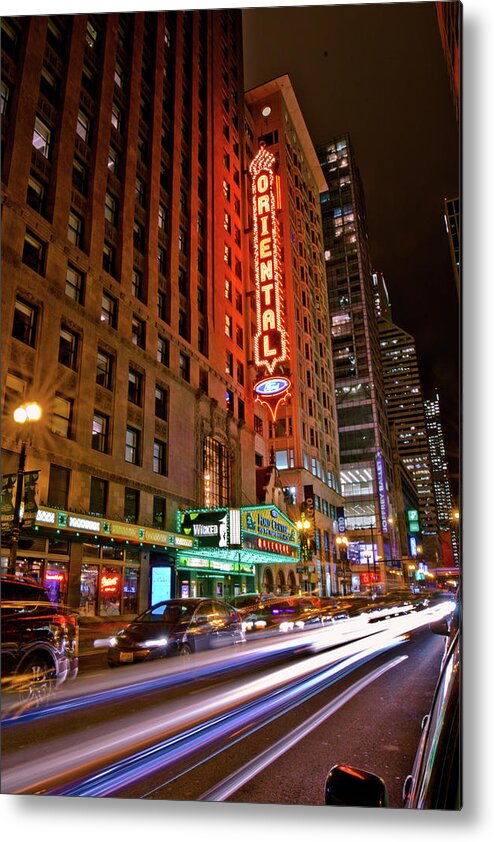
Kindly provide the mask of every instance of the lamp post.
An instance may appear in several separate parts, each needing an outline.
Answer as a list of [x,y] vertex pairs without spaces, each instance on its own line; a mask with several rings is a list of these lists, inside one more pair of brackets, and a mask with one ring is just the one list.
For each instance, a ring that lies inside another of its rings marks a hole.
[[343,595],[346,596],[347,594],[346,576],[347,566],[347,558],[348,540],[346,536],[338,536],[336,539],[336,544],[338,545],[340,560],[340,564],[342,561],[343,573]]
[[12,522],[12,533],[8,572],[15,574],[20,527],[20,508],[22,500],[26,457],[27,443],[29,435],[32,429],[31,424],[40,420],[42,413],[41,407],[35,402],[30,402],[21,405],[15,409],[13,416],[15,423],[21,425],[27,424],[28,434],[22,438],[18,466],[14,510]]
[[[306,573],[310,552],[310,541],[309,532],[311,528],[310,522],[303,516],[301,520],[297,521],[296,525],[299,535],[301,547],[302,565],[304,571],[303,575],[307,575],[307,583],[308,581],[308,572]],[[304,590],[308,590],[307,586]]]

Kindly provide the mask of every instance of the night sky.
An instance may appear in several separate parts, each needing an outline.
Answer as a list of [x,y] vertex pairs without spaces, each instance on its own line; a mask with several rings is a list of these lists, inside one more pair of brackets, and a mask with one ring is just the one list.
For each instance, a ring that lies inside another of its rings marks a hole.
[[459,303],[443,216],[443,200],[459,194],[459,137],[434,2],[262,8],[243,10],[245,90],[285,73],[289,75],[315,147],[341,132],[350,132],[364,187],[371,254],[374,269],[384,272],[395,323],[412,334],[416,340],[424,397],[431,397],[438,388],[453,495],[457,499],[459,446]]

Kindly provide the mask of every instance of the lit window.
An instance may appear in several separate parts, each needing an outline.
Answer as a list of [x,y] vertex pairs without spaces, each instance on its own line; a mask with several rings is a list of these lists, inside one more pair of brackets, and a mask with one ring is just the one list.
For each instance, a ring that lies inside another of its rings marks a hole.
[[33,135],[32,144],[37,151],[42,155],[48,159],[49,155],[51,138],[51,131],[41,119],[37,117],[35,119],[35,126]]
[[65,293],[68,297],[77,302],[82,303],[83,297],[83,274],[68,264],[66,274]]
[[52,432],[62,437],[70,438],[72,413],[72,401],[64,398],[56,394],[53,408],[52,419],[52,424],[51,428]]
[[88,143],[89,139],[89,133],[90,125],[88,117],[81,111],[79,110],[77,119],[76,128],[76,133],[84,142]]

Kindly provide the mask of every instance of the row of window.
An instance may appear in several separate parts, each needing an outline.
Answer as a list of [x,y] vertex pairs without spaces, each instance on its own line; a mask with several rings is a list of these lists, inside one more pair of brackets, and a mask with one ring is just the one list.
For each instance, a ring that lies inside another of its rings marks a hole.
[[[71,471],[67,468],[52,464],[50,468],[50,472],[47,502],[47,506],[63,509],[68,509],[71,478]],[[96,476],[92,476],[90,481],[89,512],[93,515],[108,517],[109,501],[109,482]],[[129,487],[125,487],[124,498],[124,507],[123,518],[126,522],[135,523],[139,522],[141,505],[141,494],[139,490]],[[160,529],[166,529],[166,498],[160,495],[153,495],[153,527]]]

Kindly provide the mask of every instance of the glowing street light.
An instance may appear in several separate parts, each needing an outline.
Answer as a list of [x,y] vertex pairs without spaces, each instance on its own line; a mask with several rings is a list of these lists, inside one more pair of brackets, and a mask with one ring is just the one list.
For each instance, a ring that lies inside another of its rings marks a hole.
[[17,474],[16,491],[13,516],[12,521],[12,534],[9,561],[9,572],[15,573],[20,527],[20,513],[23,491],[26,455],[27,441],[31,429],[30,425],[40,420],[42,415],[42,410],[39,404],[35,402],[28,402],[19,406],[14,410],[13,417],[16,424],[22,425],[27,424],[28,434],[22,438]]

